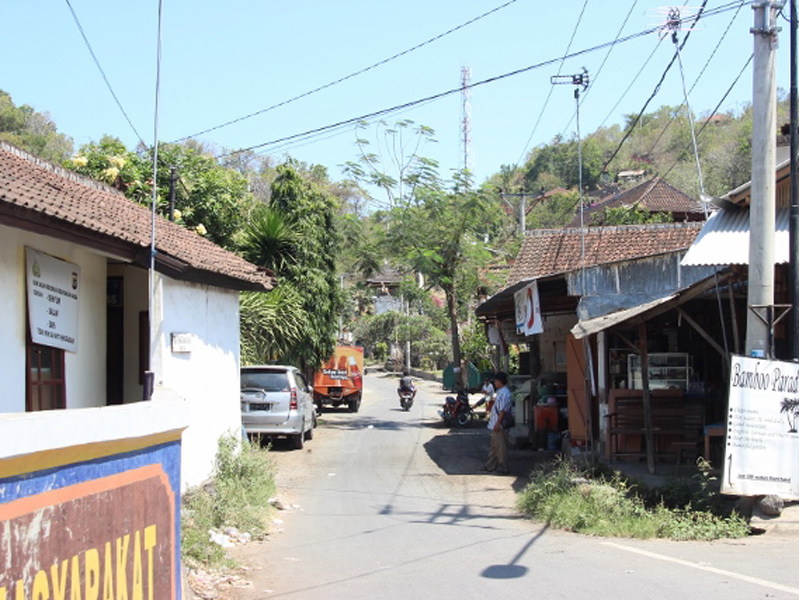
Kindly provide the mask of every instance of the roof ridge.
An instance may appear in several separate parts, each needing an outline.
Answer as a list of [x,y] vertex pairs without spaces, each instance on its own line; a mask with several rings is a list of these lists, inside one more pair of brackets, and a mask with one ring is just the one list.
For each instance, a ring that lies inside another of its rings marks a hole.
[[0,150],[4,150],[38,167],[48,171],[56,175],[70,180],[75,183],[92,187],[100,191],[114,194],[126,199],[128,198],[120,191],[108,185],[90,177],[77,173],[46,159],[39,157],[4,140],[0,140]]

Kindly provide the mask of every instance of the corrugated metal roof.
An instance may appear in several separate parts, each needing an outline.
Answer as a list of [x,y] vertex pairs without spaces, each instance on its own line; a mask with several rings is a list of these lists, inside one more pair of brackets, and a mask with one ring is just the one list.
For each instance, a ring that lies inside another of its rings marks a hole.
[[[681,262],[682,266],[707,266],[748,265],[749,257],[749,209],[742,209],[738,211],[719,211],[708,220]],[[774,258],[775,264],[789,263],[789,208],[779,206],[776,210],[774,244]]]

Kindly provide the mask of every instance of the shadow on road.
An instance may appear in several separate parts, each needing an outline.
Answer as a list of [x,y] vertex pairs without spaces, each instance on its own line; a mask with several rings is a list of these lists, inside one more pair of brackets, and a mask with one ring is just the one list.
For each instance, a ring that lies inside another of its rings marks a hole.
[[482,571],[481,576],[492,579],[510,579],[522,577],[527,574],[528,570],[527,566],[516,564],[532,546],[548,529],[549,525],[547,524],[534,536],[525,545],[508,564],[502,565],[491,565]]

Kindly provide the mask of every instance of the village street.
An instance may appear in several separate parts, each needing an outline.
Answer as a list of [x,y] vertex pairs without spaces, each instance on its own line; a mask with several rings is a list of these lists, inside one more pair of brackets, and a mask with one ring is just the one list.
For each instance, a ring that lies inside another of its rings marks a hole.
[[488,451],[489,438],[483,422],[477,421],[471,429],[449,430],[442,426],[436,412],[445,395],[439,385],[423,381],[411,412],[401,412],[396,397],[396,379],[379,374],[365,377],[363,406],[358,414],[326,409],[314,438],[302,451],[289,451],[289,445],[278,442],[273,452],[278,471],[279,495],[288,508],[275,514],[278,520],[267,540],[236,548],[236,556],[251,567],[246,575],[253,585],[234,591],[239,600],[278,598],[418,599],[427,598],[611,598],[618,600],[649,598],[714,598],[737,599],[799,597],[799,571],[789,567],[797,540],[791,536],[767,535],[723,542],[697,543],[591,538],[557,531],[519,517],[514,510],[515,491],[523,487],[535,454],[530,451],[513,451],[510,476],[487,475],[478,470]]

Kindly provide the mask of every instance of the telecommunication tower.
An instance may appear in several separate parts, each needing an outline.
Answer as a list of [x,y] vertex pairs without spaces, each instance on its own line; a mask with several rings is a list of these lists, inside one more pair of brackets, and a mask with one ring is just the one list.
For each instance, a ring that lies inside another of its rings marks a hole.
[[471,123],[470,125],[471,111],[469,93],[471,78],[471,68],[463,66],[461,70],[461,89],[462,107],[461,139],[463,155],[463,169],[471,171],[473,167],[472,161],[471,142]]

